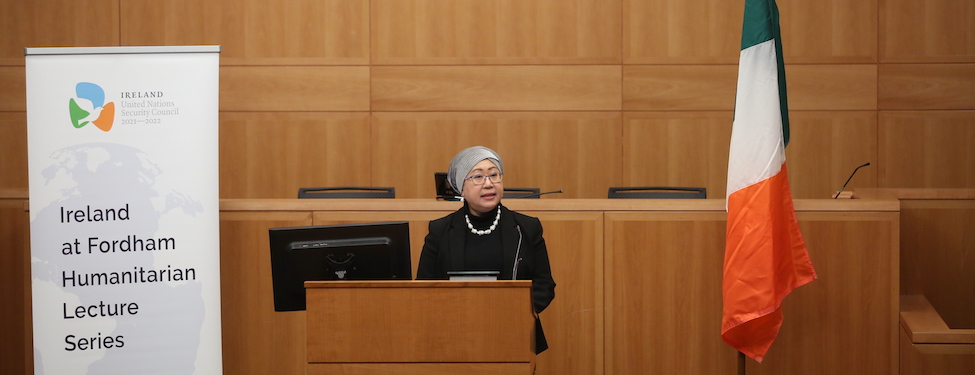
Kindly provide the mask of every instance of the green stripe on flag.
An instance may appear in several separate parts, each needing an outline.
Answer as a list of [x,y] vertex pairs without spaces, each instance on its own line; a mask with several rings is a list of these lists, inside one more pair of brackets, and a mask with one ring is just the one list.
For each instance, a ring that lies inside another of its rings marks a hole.
[[783,58],[781,35],[779,24],[779,14],[777,6],[774,0],[746,0],[742,33],[741,48],[743,50],[769,40],[774,40],[776,55],[780,104],[780,109],[782,121],[784,145],[788,145],[790,138],[786,79]]

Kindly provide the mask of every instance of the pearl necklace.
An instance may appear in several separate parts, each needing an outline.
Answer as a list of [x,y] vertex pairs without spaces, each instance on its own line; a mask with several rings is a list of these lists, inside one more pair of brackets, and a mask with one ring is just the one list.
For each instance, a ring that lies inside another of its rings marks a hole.
[[501,214],[501,209],[499,208],[496,216],[492,224],[488,229],[484,230],[478,230],[474,228],[469,218],[469,214],[465,214],[465,218],[467,225],[470,230],[472,234],[475,234],[480,236],[490,234],[495,230],[499,222]]

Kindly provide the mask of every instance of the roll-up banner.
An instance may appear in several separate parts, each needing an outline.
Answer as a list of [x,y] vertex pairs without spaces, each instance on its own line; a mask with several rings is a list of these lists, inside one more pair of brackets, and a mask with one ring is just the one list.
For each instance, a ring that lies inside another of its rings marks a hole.
[[218,137],[219,45],[172,47],[26,48],[26,69],[34,367],[37,374],[222,374],[219,244]]

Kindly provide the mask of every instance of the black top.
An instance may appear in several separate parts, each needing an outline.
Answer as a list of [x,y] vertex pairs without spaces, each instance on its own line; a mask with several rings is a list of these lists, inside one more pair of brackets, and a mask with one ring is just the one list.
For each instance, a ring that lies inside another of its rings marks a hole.
[[[503,263],[502,244],[500,229],[496,226],[495,230],[488,234],[480,235],[473,233],[468,226],[465,241],[464,264],[465,270],[490,271],[500,271]],[[488,230],[493,223],[500,209],[500,205],[493,210],[481,216],[475,216],[470,214],[466,214],[472,225],[477,230]]]

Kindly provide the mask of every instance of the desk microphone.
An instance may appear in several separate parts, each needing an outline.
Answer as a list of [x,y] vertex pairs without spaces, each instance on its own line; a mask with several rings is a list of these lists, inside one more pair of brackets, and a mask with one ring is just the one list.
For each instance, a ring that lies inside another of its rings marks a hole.
[[845,188],[849,182],[858,170],[863,167],[868,166],[872,163],[868,162],[856,168],[851,174],[846,182],[836,194],[833,199],[837,199],[840,194]]
[[512,276],[512,280],[517,280],[518,268],[523,258],[520,257],[520,248],[522,243],[522,239],[523,235],[519,225],[516,224],[516,228],[518,232],[519,236],[519,240],[515,256],[515,261],[513,267]]
[[516,198],[514,199],[519,199],[532,198],[543,195],[555,193],[563,193],[563,190],[560,189],[560,190],[545,192],[531,194],[522,196]]

